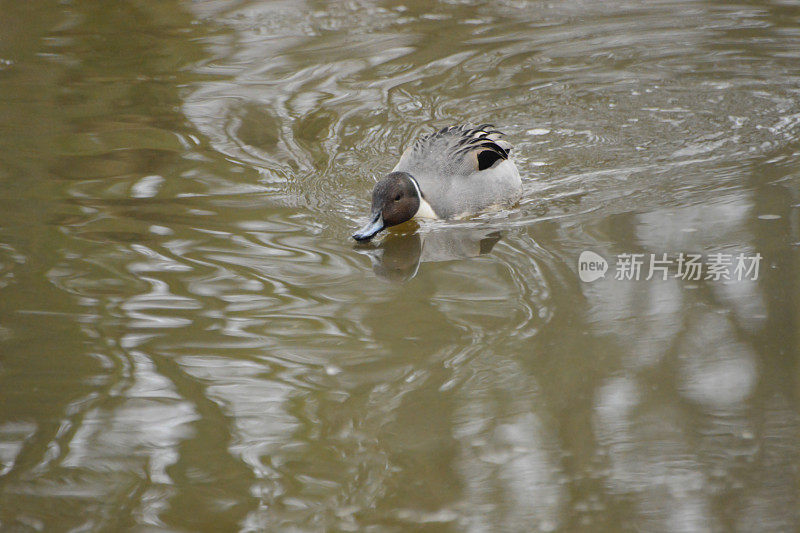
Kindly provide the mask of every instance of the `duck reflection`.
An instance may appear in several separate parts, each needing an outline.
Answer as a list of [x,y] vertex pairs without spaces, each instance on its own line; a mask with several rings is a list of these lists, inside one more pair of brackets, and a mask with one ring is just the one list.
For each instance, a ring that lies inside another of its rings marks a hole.
[[396,282],[406,281],[416,276],[421,263],[450,261],[480,256],[489,253],[502,237],[501,232],[493,229],[455,227],[453,228],[438,228],[430,232],[398,233],[390,233],[376,246],[357,246],[356,250],[370,257],[374,271],[379,277]]

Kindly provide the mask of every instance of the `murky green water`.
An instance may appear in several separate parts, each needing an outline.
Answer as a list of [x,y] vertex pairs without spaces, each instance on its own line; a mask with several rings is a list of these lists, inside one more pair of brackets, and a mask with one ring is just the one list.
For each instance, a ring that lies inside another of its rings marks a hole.
[[[793,531],[800,528],[800,377],[798,341],[800,206],[800,6],[793,2],[370,1],[10,1],[0,2],[0,529],[7,531],[677,531]],[[407,227],[369,246],[356,246],[348,237],[365,214],[372,185],[417,135],[457,122],[492,122],[509,135],[526,190],[519,208],[462,221]],[[690,253],[762,256],[757,280],[686,280],[675,268],[646,282],[614,280],[618,255]],[[589,249],[610,262],[605,279],[580,281],[578,256]]]

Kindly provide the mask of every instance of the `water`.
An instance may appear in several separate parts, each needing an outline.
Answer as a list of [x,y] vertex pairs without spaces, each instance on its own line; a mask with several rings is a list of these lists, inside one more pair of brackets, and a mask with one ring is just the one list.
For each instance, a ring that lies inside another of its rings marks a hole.
[[[38,0],[0,3],[0,529],[12,531],[791,531],[800,528],[800,373],[797,330],[800,179],[800,6],[793,2],[479,2],[353,1],[57,2]],[[457,222],[409,225],[373,244],[358,247],[348,237],[365,215],[372,186],[417,135],[457,122],[493,123],[508,134],[526,189],[519,207]],[[740,281],[666,279],[615,281],[615,258],[621,254],[761,254],[759,278]],[[578,278],[578,256],[588,249],[610,261],[605,278],[589,283]]]

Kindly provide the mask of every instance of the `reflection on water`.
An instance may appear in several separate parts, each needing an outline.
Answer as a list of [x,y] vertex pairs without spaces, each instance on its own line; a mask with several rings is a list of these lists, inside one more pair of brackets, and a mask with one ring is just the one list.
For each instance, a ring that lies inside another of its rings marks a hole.
[[484,228],[456,227],[449,225],[442,225],[430,231],[424,232],[415,231],[409,234],[389,232],[379,245],[359,245],[354,248],[370,258],[375,273],[382,278],[393,281],[404,281],[416,276],[421,263],[430,262],[452,261],[474,257],[489,253],[502,236],[499,231]]
[[[0,37],[0,529],[18,530],[475,531],[792,531],[798,528],[800,414],[797,329],[800,148],[799,9],[783,2],[584,2],[258,1],[55,3],[38,1],[3,3]],[[387,172],[410,141],[433,128],[461,122],[492,122],[509,135],[526,190],[520,207],[459,222],[423,223],[360,247],[348,239],[365,209],[374,178]],[[623,253],[761,253],[759,280],[578,281],[577,258],[586,249],[609,259]]]

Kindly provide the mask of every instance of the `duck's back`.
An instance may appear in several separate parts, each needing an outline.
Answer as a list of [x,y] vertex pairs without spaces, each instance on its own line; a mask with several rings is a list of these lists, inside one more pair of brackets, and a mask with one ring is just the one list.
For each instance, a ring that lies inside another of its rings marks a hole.
[[491,206],[516,202],[521,194],[521,181],[518,170],[508,155],[512,145],[502,138],[503,134],[489,125],[475,126],[458,126],[446,128],[421,138],[405,151],[394,170],[408,172],[417,180],[424,196],[440,218],[449,218],[476,213]]

